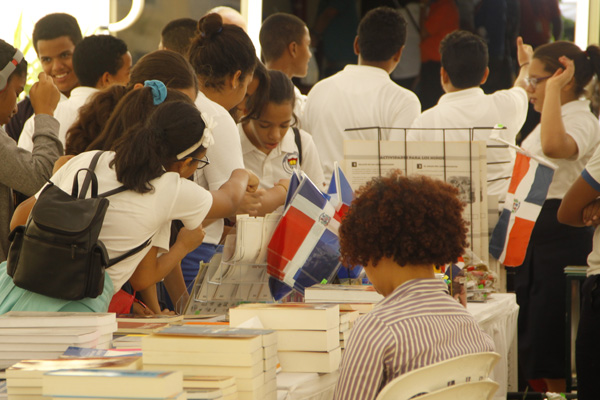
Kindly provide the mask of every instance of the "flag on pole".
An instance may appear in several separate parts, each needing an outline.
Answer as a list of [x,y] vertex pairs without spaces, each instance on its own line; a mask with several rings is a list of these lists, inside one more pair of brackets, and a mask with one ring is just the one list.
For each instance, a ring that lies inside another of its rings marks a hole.
[[[347,212],[354,198],[354,192],[337,161],[334,163],[333,172],[327,193],[333,206],[334,206],[341,222]],[[345,266],[341,266],[337,273],[339,279],[342,280],[353,279],[357,278],[363,270],[361,266],[355,266],[352,268],[346,268]]]
[[519,266],[523,263],[532,231],[548,192],[557,165],[538,157],[534,156],[517,147],[517,154],[513,171],[503,209],[498,222],[491,235],[489,249],[491,255],[507,266]]
[[336,272],[340,265],[339,256],[339,242],[338,231],[340,220],[334,207],[325,196],[308,178],[304,177],[300,183],[297,190],[274,232],[268,247],[267,264],[267,272],[271,276],[304,294],[304,288],[331,278]]

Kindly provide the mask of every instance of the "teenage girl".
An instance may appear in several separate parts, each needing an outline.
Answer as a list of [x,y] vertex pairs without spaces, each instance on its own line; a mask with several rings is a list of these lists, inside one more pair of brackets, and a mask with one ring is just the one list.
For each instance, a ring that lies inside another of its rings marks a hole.
[[296,121],[293,109],[296,100],[293,82],[282,71],[270,70],[268,74],[268,89],[265,96],[251,96],[248,102],[247,114],[239,126],[244,164],[260,178],[260,189],[255,193],[260,196],[261,207],[259,211],[259,216],[271,212],[284,204],[289,184],[289,180],[294,170],[302,170],[320,188],[324,188],[325,182],[317,150],[310,134],[293,127]]
[[[215,143],[206,154],[212,163],[194,175],[194,180],[206,189],[215,190],[226,180],[233,169],[244,167],[240,141],[235,122],[229,112],[237,106],[244,99],[256,65],[256,54],[255,49],[248,35],[238,26],[223,23],[221,16],[217,14],[208,14],[198,21],[198,35],[193,39],[189,52],[189,59],[199,80],[199,92],[195,103],[200,111],[214,121]],[[206,235],[203,245],[186,257],[182,263],[182,270],[188,290],[192,290],[192,284],[197,274],[200,261],[208,262],[220,247],[218,245],[224,230],[223,218],[206,227]],[[249,207],[254,209],[254,215],[259,204],[255,203]]]
[[[600,74],[600,65],[597,47],[590,47],[584,52],[571,42],[558,41],[538,47],[533,54],[521,67],[528,69],[527,92],[534,109],[541,114],[541,122],[523,142],[522,147],[537,155],[549,158],[559,166],[553,177],[547,196],[533,230],[523,265],[518,268],[515,279],[515,288],[520,309],[518,324],[519,328],[518,336],[520,370],[526,379],[545,379],[547,390],[553,392],[565,392],[565,282],[564,267],[571,265],[585,265],[587,256],[591,252],[593,229],[586,227],[575,227],[564,225],[557,220],[557,211],[566,192],[577,179],[600,142],[600,128],[598,119],[590,110],[590,102],[582,97],[588,84],[594,75]],[[519,52],[531,54],[531,48],[518,39]]]
[[[202,241],[204,234],[201,224],[206,217],[212,218],[222,215],[226,200],[240,201],[248,183],[249,173],[242,169],[235,170],[229,180],[218,193],[210,193],[187,179],[200,167],[206,164],[206,148],[212,143],[212,136],[198,110],[186,96],[182,100],[163,103],[166,91],[153,85],[133,91],[123,98],[115,110],[114,117],[119,116],[135,103],[142,107],[149,98],[154,109],[146,121],[131,128],[114,144],[114,151],[107,151],[100,157],[96,171],[100,193],[124,185],[128,190],[110,197],[111,205],[107,211],[99,238],[105,245],[111,259],[152,238],[153,245],[107,269],[103,295],[93,299],[89,298],[78,301],[64,301],[29,292],[15,286],[9,276],[0,270],[0,314],[12,310],[83,311],[105,312],[112,296],[128,279],[135,289],[143,289],[161,280],[183,256]],[[70,191],[75,171],[88,166],[95,152],[85,152],[68,161],[51,179],[61,190]],[[168,248],[168,235],[161,234],[173,219],[180,219],[188,230],[183,230],[167,253],[157,258],[158,247]],[[13,225],[25,223],[27,211],[14,213]],[[3,262],[0,269],[6,268]]]

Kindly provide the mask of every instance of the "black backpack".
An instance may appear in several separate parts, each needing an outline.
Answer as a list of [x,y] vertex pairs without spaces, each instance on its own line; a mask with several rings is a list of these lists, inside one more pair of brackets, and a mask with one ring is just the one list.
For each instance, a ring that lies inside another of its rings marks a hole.
[[[105,246],[98,238],[109,203],[107,197],[128,190],[123,186],[98,195],[98,183],[94,170],[102,152],[98,151],[94,156],[88,168],[82,168],[75,174],[71,195],[65,192],[51,182],[40,193],[26,225],[15,228],[9,235],[11,242],[7,262],[7,272],[13,279],[15,285],[24,289],[50,297],[68,300],[77,300],[97,297],[103,292],[105,269],[140,251],[150,243],[150,239],[141,245],[114,259],[109,260]],[[80,192],[78,186],[78,176],[81,171],[87,172]],[[84,198],[91,182],[91,198]]]

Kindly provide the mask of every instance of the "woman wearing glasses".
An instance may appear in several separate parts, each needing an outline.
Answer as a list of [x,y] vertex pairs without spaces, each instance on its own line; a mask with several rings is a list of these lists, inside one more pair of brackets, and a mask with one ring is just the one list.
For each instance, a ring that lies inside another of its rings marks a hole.
[[[590,102],[584,98],[586,85],[600,72],[600,55],[595,45],[583,51],[573,43],[560,41],[538,47],[523,67],[530,69],[526,89],[535,110],[541,114],[541,122],[523,142],[522,147],[537,155],[545,157],[558,165],[544,203],[532,233],[525,260],[522,266],[516,269],[515,288],[520,309],[519,320],[519,367],[526,379],[545,379],[548,391],[563,392],[565,388],[565,283],[564,267],[571,265],[586,265],[586,259],[592,248],[592,229],[587,227],[572,227],[557,222],[557,211],[566,192],[579,176],[600,142],[600,127],[598,119],[590,110]],[[519,41],[519,51],[531,54],[531,48]]]

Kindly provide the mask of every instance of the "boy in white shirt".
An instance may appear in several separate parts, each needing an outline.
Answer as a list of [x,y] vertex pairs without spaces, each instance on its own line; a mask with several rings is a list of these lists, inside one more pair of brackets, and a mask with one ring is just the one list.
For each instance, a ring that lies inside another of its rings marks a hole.
[[[347,65],[344,70],[317,83],[309,92],[302,121],[304,129],[312,134],[322,162],[325,178],[328,182],[332,174],[334,161],[342,162],[343,156],[343,140],[350,139],[377,140],[376,130],[372,129],[354,132],[343,132],[349,128],[376,127],[388,127],[408,128],[420,113],[421,109],[417,96],[412,92],[395,84],[389,76],[399,62],[406,37],[406,22],[398,11],[388,7],[379,7],[368,12],[360,23],[354,45],[354,50],[358,57],[358,65]],[[384,129],[382,139],[386,141],[389,137],[389,131]]]
[[[456,31],[447,35],[441,43],[440,48],[442,68],[440,72],[442,85],[445,92],[435,107],[427,110],[413,122],[412,127],[421,129],[408,131],[406,140],[431,141],[444,141],[444,132],[439,128],[456,128],[493,127],[500,123],[505,129],[497,131],[502,139],[514,144],[516,136],[525,121],[528,101],[524,80],[527,75],[526,68],[521,70],[514,87],[508,90],[501,90],[487,96],[480,87],[487,79],[489,74],[487,45],[482,38],[467,31]],[[492,130],[473,130],[473,140],[487,141],[488,177],[488,195],[498,195],[501,203],[505,197],[512,172],[515,155],[514,150],[490,138]],[[469,129],[464,130],[449,130],[445,132],[445,141],[469,141]],[[392,136],[394,140],[404,140],[404,132],[394,132]],[[438,128],[431,131],[425,128]],[[526,62],[519,60],[519,65]]]
[[[276,13],[269,16],[262,24],[259,36],[261,47],[262,57],[266,66],[270,70],[277,70],[283,72],[291,79],[295,77],[301,78],[307,76],[309,59],[313,56],[310,50],[311,41],[309,31],[305,23],[299,18],[291,14],[283,13]],[[294,86],[296,101],[294,105],[294,113],[298,119],[302,119],[303,111],[306,101],[306,96],[302,94],[298,88]]]
[[[125,43],[121,39],[108,35],[95,35],[84,38],[75,48],[73,55],[73,69],[81,85],[72,90],[69,99],[60,103],[57,108],[54,115],[60,124],[58,139],[65,145],[67,131],[77,118],[79,108],[84,105],[90,96],[99,90],[114,84],[126,85],[129,81],[132,58]],[[33,144],[32,140],[33,130],[33,118],[26,122],[18,143],[18,147],[31,151]]]

